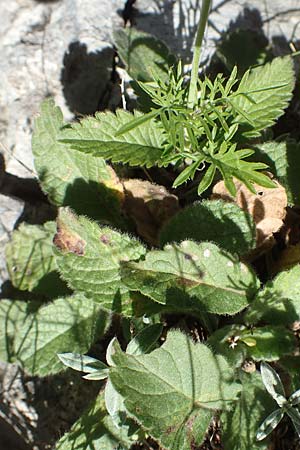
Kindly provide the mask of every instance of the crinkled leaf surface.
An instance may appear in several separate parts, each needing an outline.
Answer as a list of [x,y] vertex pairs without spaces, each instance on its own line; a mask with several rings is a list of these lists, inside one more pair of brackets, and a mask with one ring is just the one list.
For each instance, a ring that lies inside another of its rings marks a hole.
[[131,314],[131,301],[127,287],[121,281],[119,271],[120,261],[138,260],[146,251],[139,241],[126,235],[113,230],[109,227],[101,226],[83,216],[77,216],[68,209],[60,209],[57,225],[57,233],[54,239],[54,243],[57,249],[57,263],[62,276],[74,290],[83,292],[100,305],[115,312],[127,314]]
[[268,394],[265,389],[259,373],[255,372],[250,374],[241,372],[240,377],[242,384],[242,389],[239,400],[231,411],[224,411],[221,417],[223,425],[223,437],[222,441],[224,446],[224,450],[267,450],[268,446],[268,441],[258,442],[256,439],[256,433],[259,426],[264,419],[276,408],[276,404]]
[[291,323],[300,319],[300,265],[298,264],[288,270],[280,273],[271,281],[269,281],[251,305],[245,317],[249,323],[256,323],[257,321],[262,319],[270,323]]
[[48,99],[41,105],[41,115],[36,119],[32,141],[32,147],[35,160],[35,165],[42,188],[54,204],[59,205],[71,206],[78,214],[86,214],[97,220],[103,219],[119,226],[124,226],[124,221],[120,213],[120,206],[123,194],[123,188],[113,170],[107,165],[103,159],[71,149],[69,145],[59,142],[58,137],[64,124],[61,109],[55,106],[53,99]]
[[88,117],[84,119],[78,124],[73,124],[71,128],[64,129],[61,133],[60,137],[62,142],[69,143],[73,148],[92,155],[109,159],[113,162],[127,163],[132,166],[143,166],[150,167],[156,165],[162,165],[161,157],[163,150],[164,136],[162,130],[153,119],[138,126],[123,134],[116,136],[117,131],[124,125],[141,116],[137,111],[134,115],[123,110],[117,110],[115,114],[110,112],[100,113],[96,113],[95,117]]
[[[208,339],[209,344],[215,352],[224,356],[232,365],[236,367],[240,366],[245,359],[250,358],[256,361],[266,360],[267,361],[274,361],[278,360],[284,355],[291,354],[295,351],[296,341],[292,332],[283,326],[267,326],[251,329],[241,325],[228,325],[217,330]],[[250,339],[251,345],[246,344]]]
[[[8,320],[8,338],[4,335],[0,338],[5,340],[10,339],[10,353],[5,357],[9,362],[18,361],[26,371],[34,375],[45,376],[62,371],[64,367],[57,357],[57,353],[66,352],[71,349],[75,352],[84,353],[88,351],[93,342],[104,334],[109,324],[109,315],[91,300],[81,294],[70,297],[59,298],[31,313],[27,309],[25,316],[24,306],[17,302],[16,306],[14,301],[6,301],[5,309],[1,308],[1,328],[5,329]],[[15,318],[17,313],[21,319]],[[2,341],[0,348],[5,345]],[[14,310],[13,319],[11,317]]]
[[120,57],[124,63],[129,74],[134,80],[143,81],[153,81],[153,75],[155,75],[161,80],[167,81],[168,77],[168,70],[170,66],[175,65],[176,59],[170,52],[166,45],[162,41],[147,33],[139,31],[134,28],[120,29],[114,31],[113,35],[115,44]]
[[124,397],[126,409],[141,425],[145,429],[167,449],[172,450],[190,450],[192,444],[199,445],[202,441],[214,409],[227,407],[236,397],[239,391],[239,385],[233,381],[233,373],[223,356],[214,356],[210,349],[201,343],[194,344],[189,337],[178,331],[170,331],[165,343],[158,349],[147,355],[130,355],[123,353],[118,345],[114,345],[114,352],[111,357],[115,365],[110,370],[110,380],[118,392]]
[[66,285],[60,278],[58,273],[54,254],[52,241],[56,228],[55,222],[48,222],[43,225],[30,225],[23,222],[18,229],[13,232],[11,241],[6,247],[6,258],[8,270],[12,284],[18,289],[31,291],[41,293],[46,296],[51,298],[56,296],[65,294],[68,290]]
[[154,250],[147,253],[145,260],[137,263],[122,263],[122,279],[132,291],[138,291],[159,303],[177,308],[180,311],[204,311],[219,314],[234,314],[246,307],[255,294],[258,288],[258,281],[253,271],[235,257],[219,248],[214,244],[208,242],[198,243],[190,241],[184,241],[180,244],[166,245],[163,251]]
[[293,204],[300,205],[300,183],[299,179],[300,167],[300,145],[295,141],[289,140],[282,142],[271,142],[263,143],[257,146],[256,160],[267,163],[272,172],[284,187],[287,193],[288,201]]
[[[282,115],[292,97],[292,93],[295,82],[295,77],[292,58],[289,56],[284,57],[276,57],[273,61],[262,66],[257,67],[246,73],[242,79],[236,92],[238,95],[232,98],[232,104],[244,113],[235,120],[245,126],[244,136],[256,136],[260,134],[259,131],[264,129],[273,125],[276,119]],[[249,125],[251,120],[253,126]],[[250,119],[247,121],[245,116]]]
[[179,242],[185,239],[189,239],[197,241],[211,241],[216,243],[226,250],[241,255],[245,254],[251,250],[255,245],[256,238],[255,231],[255,225],[251,216],[236,205],[232,203],[225,202],[221,201],[209,201],[197,202],[189,206],[182,210],[169,220],[162,230],[160,236],[160,242],[163,245],[169,242]]
[[103,394],[100,394],[87,410],[83,414],[72,427],[70,431],[63,436],[56,445],[56,450],[117,450],[120,443],[127,449],[134,442],[129,438],[127,429],[121,427],[117,428],[106,411]]

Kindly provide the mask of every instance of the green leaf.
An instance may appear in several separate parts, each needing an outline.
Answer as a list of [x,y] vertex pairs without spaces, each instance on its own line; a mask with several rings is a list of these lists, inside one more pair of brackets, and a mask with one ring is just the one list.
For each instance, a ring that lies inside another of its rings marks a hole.
[[299,411],[295,408],[290,408],[286,411],[287,413],[287,414],[290,418],[291,419],[295,429],[297,433],[299,438],[300,438],[300,415]]
[[192,445],[200,445],[203,439],[213,413],[214,409],[224,408],[234,401],[239,391],[239,385],[233,381],[233,373],[225,359],[219,356],[215,357],[209,348],[200,343],[194,344],[189,337],[178,331],[170,331],[165,344],[158,349],[147,355],[129,355],[122,352],[115,341],[112,358],[115,366],[110,368],[110,379],[115,388],[124,398],[126,409],[141,425],[148,432],[161,443],[164,448],[171,450],[190,450]]
[[191,239],[197,241],[211,241],[219,245],[226,250],[241,255],[245,254],[254,248],[256,240],[256,229],[252,217],[235,204],[219,200],[217,201],[207,201],[197,202],[187,207],[172,217],[168,223],[163,228],[160,234],[160,241],[161,245],[171,242],[179,242],[185,239]]
[[135,112],[134,115],[123,110],[117,110],[115,114],[110,112],[102,113],[96,113],[95,117],[88,117],[84,119],[78,124],[73,124],[71,128],[67,128],[62,131],[60,137],[62,142],[69,143],[72,148],[88,154],[109,159],[113,162],[127,163],[132,166],[140,166],[151,167],[155,165],[162,165],[162,155],[164,148],[164,135],[162,130],[154,120],[150,120],[132,129],[126,133],[116,136],[117,132],[134,119],[141,117],[141,113]]
[[155,346],[162,332],[163,328],[162,324],[161,323],[150,325],[139,332],[129,343],[126,349],[126,353],[134,355],[138,355],[148,353],[155,348]]
[[[258,136],[260,131],[273,125],[278,118],[282,115],[292,97],[295,81],[295,77],[292,58],[289,56],[284,57],[277,57],[271,62],[253,69],[245,74],[242,79],[237,90],[231,98],[232,105],[242,111],[244,115],[240,115],[234,120],[245,127],[244,136],[247,137]],[[246,116],[249,120],[244,120]],[[253,126],[249,125],[252,121]]]
[[[258,361],[264,360],[269,361],[275,361],[280,359],[283,355],[292,354],[295,350],[296,343],[295,338],[292,332],[282,326],[266,326],[250,329],[242,325],[229,325],[221,328],[214,332],[208,339],[209,344],[216,353],[221,354],[235,367],[239,367],[245,359],[249,358]],[[247,345],[250,339],[252,339],[251,346]]]
[[[71,297],[60,298],[45,306],[40,307],[37,311],[24,315],[23,309],[20,310],[23,315],[23,322],[18,321],[14,336],[12,335],[13,323],[9,325],[8,332],[1,339],[10,339],[10,351],[6,359],[10,362],[16,361],[29,373],[33,375],[46,376],[62,371],[63,367],[56,354],[71,349],[79,353],[86,353],[94,341],[101,338],[109,325],[109,316],[97,304],[80,294]],[[11,313],[10,308],[23,308],[18,302],[17,307],[6,304],[7,314],[2,309],[1,314],[1,328],[5,329],[5,323],[10,320]],[[0,347],[4,347],[3,342]]]
[[154,74],[159,80],[167,81],[168,77],[168,71],[169,67],[176,64],[176,59],[174,55],[172,55],[167,47],[163,42],[152,35],[132,28],[114,30],[113,36],[114,41],[117,48],[118,54],[125,65],[127,71],[134,80],[143,81],[152,81]]
[[235,257],[220,249],[215,244],[204,242],[199,244],[191,241],[184,241],[180,244],[167,245],[163,251],[154,250],[147,253],[145,260],[137,263],[122,263],[122,279],[131,290],[139,292],[157,302],[168,306],[178,311],[202,311],[219,314],[234,314],[246,307],[258,288],[258,280],[252,271]]
[[300,319],[300,266],[299,264],[286,271],[279,273],[273,280],[268,282],[251,305],[245,316],[245,320],[249,323],[256,323],[260,320],[270,323],[291,323]]
[[293,204],[300,205],[300,185],[299,181],[300,165],[300,144],[292,140],[288,140],[283,142],[269,142],[260,144],[256,146],[256,154],[255,159],[261,162],[265,162],[269,167],[272,172],[286,190],[288,201]]
[[102,392],[72,427],[70,431],[63,436],[56,445],[55,450],[117,450],[120,443],[124,448],[129,449],[134,441],[128,436],[128,428],[117,428],[110,417],[106,412],[105,405]]
[[108,366],[102,362],[94,358],[89,356],[76,353],[61,353],[57,355],[60,360],[64,365],[73,369],[79,371],[87,373],[93,373],[102,370],[108,369]]
[[240,372],[240,377],[242,384],[242,390],[239,400],[235,405],[233,409],[222,413],[221,418],[223,425],[223,436],[222,441],[224,444],[224,450],[267,450],[268,446],[268,442],[260,443],[256,441],[256,433],[259,426],[266,415],[274,409],[275,403],[265,390],[259,372],[250,373]]
[[14,287],[21,290],[26,290],[39,293],[51,298],[70,292],[64,282],[60,278],[57,269],[52,242],[56,227],[54,222],[48,222],[43,225],[30,225],[23,222],[18,229],[13,232],[11,240],[6,247],[6,258],[7,266],[11,281]]
[[86,214],[95,219],[109,221],[115,225],[124,227],[124,220],[121,216],[120,210],[122,193],[122,186],[111,168],[107,165],[103,159],[71,149],[69,145],[63,144],[58,141],[58,137],[64,125],[61,109],[54,105],[53,99],[48,99],[42,103],[40,116],[36,119],[32,141],[32,147],[36,168],[42,188],[47,194],[51,202],[57,205],[71,206],[78,214]]
[[264,439],[275,429],[282,419],[284,415],[284,412],[280,409],[276,409],[278,410],[273,411],[263,422],[260,426],[256,434],[256,437],[258,441],[260,441]]
[[265,387],[268,392],[278,404],[278,406],[282,407],[286,401],[285,395],[285,391],[283,385],[279,376],[277,373],[270,365],[263,361],[260,366],[261,375]]
[[118,313],[132,314],[132,304],[128,290],[121,281],[119,273],[120,261],[126,261],[138,259],[145,254],[145,248],[137,240],[106,227],[101,227],[96,223],[82,216],[76,216],[67,208],[61,208],[57,224],[57,233],[54,239],[54,243],[57,249],[57,263],[62,276],[74,290],[82,292],[87,296],[103,307]]

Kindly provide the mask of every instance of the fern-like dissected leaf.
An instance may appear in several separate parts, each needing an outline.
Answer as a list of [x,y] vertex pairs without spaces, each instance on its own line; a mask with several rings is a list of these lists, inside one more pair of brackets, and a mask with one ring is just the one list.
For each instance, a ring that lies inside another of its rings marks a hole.
[[102,113],[97,113],[95,117],[88,117],[82,120],[79,124],[75,124],[70,128],[63,130],[60,137],[62,142],[69,143],[74,149],[97,156],[109,159],[113,162],[127,163],[132,166],[143,166],[150,167],[156,165],[163,165],[162,155],[164,148],[164,141],[165,137],[162,130],[155,121],[150,120],[128,131],[129,132],[116,135],[118,131],[135,118],[141,117],[141,113],[132,114],[123,110],[119,110],[114,114],[110,112]]
[[245,126],[244,136],[249,137],[260,136],[259,132],[264,129],[273,125],[276,119],[282,115],[292,97],[292,93],[295,82],[295,77],[292,58],[289,56],[276,58],[270,63],[255,68],[245,74],[242,79],[237,90],[231,99],[231,103],[240,113],[235,121]]

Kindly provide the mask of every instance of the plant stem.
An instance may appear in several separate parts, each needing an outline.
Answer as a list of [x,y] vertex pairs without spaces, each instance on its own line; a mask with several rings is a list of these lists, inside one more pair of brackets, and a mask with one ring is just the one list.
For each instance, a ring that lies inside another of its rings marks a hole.
[[208,19],[209,11],[211,4],[211,0],[202,0],[202,4],[201,13],[196,35],[195,46],[193,54],[192,68],[191,73],[191,77],[189,89],[188,101],[188,105],[192,108],[195,106],[197,98],[197,83],[199,67],[200,62],[201,48],[205,30]]

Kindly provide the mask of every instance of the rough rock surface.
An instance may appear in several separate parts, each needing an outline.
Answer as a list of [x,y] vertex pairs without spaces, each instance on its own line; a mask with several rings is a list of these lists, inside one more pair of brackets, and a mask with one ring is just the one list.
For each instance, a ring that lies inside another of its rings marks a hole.
[[[0,0],[0,46],[1,50],[0,73],[0,151],[4,154],[7,172],[23,178],[34,177],[34,171],[30,144],[33,121],[44,98],[53,96],[57,104],[62,107],[66,119],[70,119],[76,114],[92,113],[96,110],[107,105],[109,101],[110,80],[113,64],[112,29],[123,24],[121,13],[126,0]],[[248,2],[241,0],[214,0],[209,29],[206,35],[202,58],[205,62],[213,53],[216,41],[227,28],[241,25],[251,29],[263,29],[266,36],[276,42],[279,54],[282,47],[289,48],[287,43],[290,39],[295,42],[300,36],[300,7],[299,0],[253,0]],[[21,449],[31,448],[40,449],[47,448],[36,440],[41,437],[41,421],[47,417],[47,409],[38,413],[34,407],[28,405],[38,389],[44,390],[40,398],[45,398],[46,379],[41,385],[24,379],[16,368],[0,365],[0,384],[2,395],[0,399],[0,450]],[[165,40],[172,50],[189,58],[202,0],[137,0],[135,6],[138,10],[134,20],[139,29],[153,33]],[[36,202],[32,205],[29,200],[12,189],[10,196],[4,185],[0,166],[0,193],[7,193],[0,196],[0,282],[6,278],[3,250],[8,238],[24,208],[29,206],[31,217],[40,215],[41,203]],[[6,443],[1,439],[6,428],[10,431],[10,441]],[[14,393],[17,393],[13,408],[11,403]],[[24,440],[31,443],[28,448]],[[45,422],[44,431],[49,426]],[[48,438],[43,431],[43,438]]]

